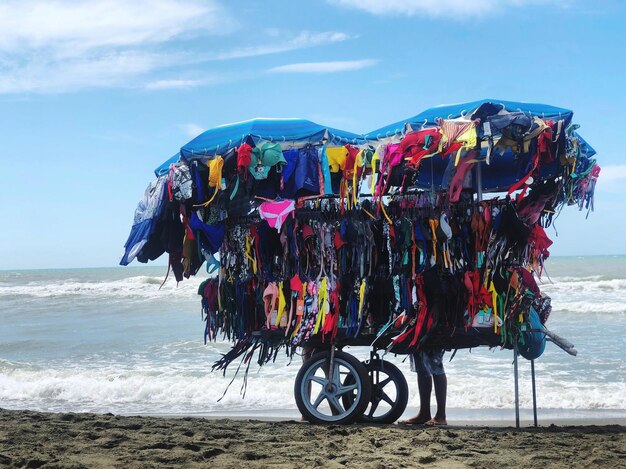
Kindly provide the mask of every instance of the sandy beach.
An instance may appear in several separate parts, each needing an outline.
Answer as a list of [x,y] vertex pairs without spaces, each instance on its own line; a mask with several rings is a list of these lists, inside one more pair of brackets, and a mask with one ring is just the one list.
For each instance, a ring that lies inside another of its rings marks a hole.
[[469,467],[491,468],[522,467],[626,467],[626,427],[618,425],[547,426],[516,431],[512,428],[464,427],[430,428],[401,425],[381,426],[318,426],[292,421],[266,422],[251,420],[146,417],[63,413],[59,414],[24,411],[0,410],[0,466],[15,467],[167,467],[292,468],[325,467],[334,468]]

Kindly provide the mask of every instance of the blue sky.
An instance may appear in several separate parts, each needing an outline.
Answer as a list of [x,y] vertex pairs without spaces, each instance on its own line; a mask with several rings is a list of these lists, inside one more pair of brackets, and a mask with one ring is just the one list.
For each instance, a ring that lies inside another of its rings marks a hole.
[[118,262],[131,225],[134,208],[153,175],[152,170],[198,133],[216,125],[258,117],[299,117],[361,133],[411,116],[434,105],[487,98],[540,102],[573,109],[582,134],[597,150],[602,172],[596,195],[596,211],[587,219],[574,208],[566,209],[557,221],[558,238],[552,229],[553,255],[625,254],[626,220],[626,163],[621,159],[626,97],[626,3],[619,0],[471,0],[319,0],[301,1],[97,0],[84,2],[28,0],[0,3],[0,195],[4,212],[0,238],[0,269],[113,266]]

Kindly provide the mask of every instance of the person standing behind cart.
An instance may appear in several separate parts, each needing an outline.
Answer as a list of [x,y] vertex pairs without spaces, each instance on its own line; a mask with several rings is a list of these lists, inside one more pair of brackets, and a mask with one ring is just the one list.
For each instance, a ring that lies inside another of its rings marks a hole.
[[[406,424],[423,424],[433,426],[438,426],[447,425],[446,415],[447,379],[443,365],[443,360],[444,350],[420,350],[410,356],[411,366],[411,371],[416,371],[420,401],[420,408],[417,415],[403,422]],[[435,416],[431,418],[431,396],[433,385],[434,386],[437,409]]]
[[[447,425],[446,410],[447,386],[447,378],[443,364],[444,349],[432,348],[428,347],[420,349],[410,355],[411,365],[411,370],[417,373],[417,379],[420,402],[420,408],[417,415],[405,421],[406,424],[423,424],[433,426]],[[424,295],[432,317],[439,317],[441,309],[445,310],[449,292],[444,291],[437,268],[433,268],[424,271]],[[437,409],[433,418],[431,415],[431,395],[434,386]],[[416,309],[420,309],[419,303]]]
[[[418,415],[403,422],[409,424],[423,424],[432,426],[447,425],[446,415],[447,379],[443,365],[444,349],[429,349],[425,350],[419,350],[410,355],[411,370],[417,373],[418,388],[420,399],[420,407]],[[442,295],[435,276],[434,280],[426,283],[424,292],[427,297],[427,304],[431,305],[431,313],[435,315],[439,308]],[[431,397],[434,386],[437,409],[434,417],[431,417]]]

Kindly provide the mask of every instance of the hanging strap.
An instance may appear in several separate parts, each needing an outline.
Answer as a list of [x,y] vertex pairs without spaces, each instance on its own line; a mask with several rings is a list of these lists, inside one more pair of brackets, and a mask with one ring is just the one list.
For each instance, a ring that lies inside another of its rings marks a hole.
[[378,173],[376,169],[376,163],[380,163],[380,157],[378,152],[380,145],[375,151],[371,163],[371,178],[370,193],[373,198],[375,196],[376,182],[378,177]]
[[251,241],[250,236],[247,235],[245,241],[245,255],[250,261],[252,265],[252,269],[254,274],[256,275],[257,271],[257,263],[254,257],[252,257],[252,245]]

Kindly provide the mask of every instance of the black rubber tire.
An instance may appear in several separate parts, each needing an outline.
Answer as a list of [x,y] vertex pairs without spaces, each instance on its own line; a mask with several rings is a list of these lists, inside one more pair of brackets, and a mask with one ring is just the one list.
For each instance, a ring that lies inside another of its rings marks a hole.
[[[393,363],[382,360],[372,360],[363,363],[367,370],[371,389],[371,397],[367,407],[357,421],[364,423],[385,424],[389,424],[393,423],[401,417],[407,406],[409,396],[408,385],[403,373]],[[381,400],[384,400],[391,408],[381,415],[375,415],[375,412]],[[395,389],[395,399],[391,399],[383,388],[393,385]],[[355,396],[347,394],[342,397],[346,401],[342,404],[347,407]],[[378,376],[383,373],[388,376],[381,381]],[[349,382],[343,384],[350,384],[350,375],[345,379]]]
[[[326,351],[316,354],[303,364],[297,375],[294,387],[294,394],[297,406],[303,417],[313,424],[347,424],[352,423],[360,417],[370,402],[371,396],[370,380],[366,368],[358,359],[347,353],[335,350],[334,360],[339,372],[347,373],[346,377],[342,379],[341,374],[335,377],[337,382],[330,382],[334,387],[331,391],[335,404],[342,410],[333,412],[330,405],[331,400],[321,395],[327,391],[319,381],[328,380],[323,368],[328,366],[330,351]],[[313,381],[320,387],[320,391],[316,399],[317,403],[312,401],[312,394],[316,392],[312,390]],[[329,404],[329,411],[325,414],[318,409],[324,399]],[[352,400],[344,401],[343,396],[350,393]],[[324,377],[314,375],[319,370],[323,370]],[[342,390],[343,387],[348,387],[355,386],[355,390]]]

